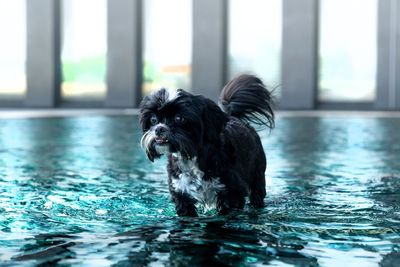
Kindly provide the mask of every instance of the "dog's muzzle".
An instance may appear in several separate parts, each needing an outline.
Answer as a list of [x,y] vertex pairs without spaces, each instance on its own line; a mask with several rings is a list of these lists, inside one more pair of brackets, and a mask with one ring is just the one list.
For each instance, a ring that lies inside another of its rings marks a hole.
[[168,143],[168,131],[169,131],[167,127],[163,125],[157,125],[154,130],[155,136],[155,140],[156,144],[162,145]]

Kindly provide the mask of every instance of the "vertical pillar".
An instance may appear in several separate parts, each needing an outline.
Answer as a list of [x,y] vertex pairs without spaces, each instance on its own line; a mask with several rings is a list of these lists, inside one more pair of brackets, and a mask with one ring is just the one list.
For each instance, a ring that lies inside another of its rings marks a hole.
[[282,45],[282,91],[281,108],[286,109],[311,109],[315,108],[316,94],[318,87],[318,19],[319,9],[318,0],[305,0],[301,1],[295,0],[283,0],[283,22]]
[[375,108],[383,110],[400,110],[400,30],[400,19],[398,15],[400,14],[400,3],[396,0],[378,0],[378,43],[377,76],[377,94],[375,104]]
[[60,54],[60,1],[48,0],[27,1],[27,84],[27,88],[26,105],[30,107],[55,107],[60,99],[61,65]]
[[214,100],[218,100],[219,94],[226,82],[227,34],[227,0],[193,0],[193,27],[192,82],[192,91],[196,94],[202,94]]
[[143,66],[142,59],[142,0],[108,0],[108,38],[107,71],[107,83],[108,87],[106,103],[106,107],[137,107],[141,99]]

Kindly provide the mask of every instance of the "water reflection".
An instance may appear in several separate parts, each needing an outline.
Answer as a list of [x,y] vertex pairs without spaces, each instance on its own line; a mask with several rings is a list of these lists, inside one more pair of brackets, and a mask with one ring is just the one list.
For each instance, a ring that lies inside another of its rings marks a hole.
[[184,265],[190,262],[195,265],[255,265],[259,264],[309,266],[343,264],[348,261],[353,266],[382,265],[397,266],[400,240],[400,182],[398,155],[400,155],[400,119],[314,118],[278,118],[275,131],[261,133],[268,159],[267,178],[269,182],[266,208],[257,211],[248,207],[243,211],[225,216],[206,215],[195,219],[177,219],[168,195],[165,166],[165,159],[151,164],[139,146],[140,134],[137,117],[106,117],[21,120],[0,120],[0,264],[124,265]]
[[399,158],[400,152],[400,137],[399,133],[400,123],[398,119],[392,118],[381,118],[376,120],[376,127],[371,129],[372,134],[376,138],[369,143],[370,149],[374,150],[378,155],[379,160],[383,163],[380,169],[381,172],[390,174],[395,173],[399,174],[400,166],[400,162]]

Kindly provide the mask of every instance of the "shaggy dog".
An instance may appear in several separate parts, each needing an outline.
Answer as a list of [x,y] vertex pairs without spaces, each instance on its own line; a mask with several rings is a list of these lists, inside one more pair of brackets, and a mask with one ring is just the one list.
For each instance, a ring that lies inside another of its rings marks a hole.
[[271,129],[274,125],[274,114],[272,108],[272,98],[270,93],[259,78],[251,75],[241,75],[228,83],[222,90],[219,101],[219,105],[203,96],[192,94],[180,89],[175,91],[161,89],[144,98],[141,104],[140,123],[144,134],[141,143],[151,161],[164,155],[168,157],[168,174],[169,190],[179,216],[196,216],[199,205],[206,209],[215,208],[221,215],[233,209],[243,209],[245,202],[245,197],[249,196],[250,204],[256,207],[263,207],[266,193],[265,184],[266,157],[259,137],[255,129],[251,125],[264,125]]

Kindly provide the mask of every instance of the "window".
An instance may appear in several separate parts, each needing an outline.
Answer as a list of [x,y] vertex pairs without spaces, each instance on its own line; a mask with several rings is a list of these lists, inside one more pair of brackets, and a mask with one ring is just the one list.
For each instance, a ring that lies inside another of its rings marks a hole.
[[0,33],[1,37],[0,46],[0,99],[19,99],[23,98],[26,92],[26,20],[26,4],[25,0],[0,0]]
[[377,38],[377,0],[321,0],[320,29],[320,73],[318,97],[319,101],[325,101],[336,102],[340,101],[361,102],[372,102],[375,98],[376,84]]
[[280,74],[281,45],[282,23],[282,0],[231,0],[229,3],[229,21],[228,38],[229,54],[228,58],[229,78],[232,78],[242,73],[251,73],[260,77],[269,88],[275,89],[275,96],[279,98],[281,81]]
[[62,6],[62,72],[63,78],[61,95],[63,100],[97,100],[105,98],[106,92],[106,61],[107,39],[107,0],[64,0]]
[[190,75],[191,77],[192,29],[192,0],[146,0],[144,3],[144,73],[143,94],[146,95],[152,91],[164,87],[174,89],[182,88],[190,91],[191,83]]

